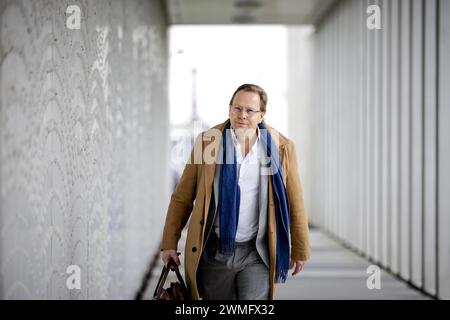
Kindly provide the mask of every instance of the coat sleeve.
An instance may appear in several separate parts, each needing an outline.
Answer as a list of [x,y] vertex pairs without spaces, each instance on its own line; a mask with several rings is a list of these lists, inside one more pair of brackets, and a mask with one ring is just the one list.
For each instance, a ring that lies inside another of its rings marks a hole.
[[294,142],[290,141],[286,146],[287,150],[287,165],[286,188],[288,198],[290,214],[291,252],[291,258],[294,260],[300,260],[305,261],[310,258],[310,253],[309,234],[307,213],[304,205],[303,192],[299,175],[295,147]]
[[166,216],[161,245],[161,251],[169,249],[177,250],[178,242],[181,236],[181,233],[189,218],[193,208],[193,204],[196,197],[197,189],[198,172],[199,168],[198,159],[201,159],[202,147],[202,134],[197,136],[197,137],[189,158],[186,164],[181,177],[171,197]]

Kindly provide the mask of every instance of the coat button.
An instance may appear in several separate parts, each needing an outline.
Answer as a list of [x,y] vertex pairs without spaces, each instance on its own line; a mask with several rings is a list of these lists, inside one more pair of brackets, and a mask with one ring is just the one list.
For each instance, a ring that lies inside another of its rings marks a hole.
[[200,225],[202,225],[203,227],[204,223],[204,219],[201,219],[200,221]]
[[196,252],[197,250],[198,249],[194,246],[193,248],[192,246],[192,252]]

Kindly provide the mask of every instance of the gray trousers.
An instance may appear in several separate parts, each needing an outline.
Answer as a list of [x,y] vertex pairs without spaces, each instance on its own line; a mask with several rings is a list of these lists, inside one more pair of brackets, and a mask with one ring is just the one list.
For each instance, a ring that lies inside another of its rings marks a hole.
[[256,238],[246,242],[237,242],[235,253],[231,256],[225,256],[219,253],[218,247],[219,240],[213,231],[210,236],[201,257],[197,276],[199,292],[203,300],[265,300],[269,299],[269,271],[256,250],[255,242]]

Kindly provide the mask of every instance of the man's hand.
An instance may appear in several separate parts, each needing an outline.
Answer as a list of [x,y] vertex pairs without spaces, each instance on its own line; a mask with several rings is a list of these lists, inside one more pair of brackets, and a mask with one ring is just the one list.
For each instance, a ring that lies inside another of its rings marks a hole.
[[290,266],[289,270],[290,268],[291,270],[294,266],[295,263],[295,269],[293,273],[292,272],[292,276],[294,276],[299,273],[302,269],[305,262],[306,261],[296,260],[291,259]]
[[178,257],[179,254],[181,254],[176,252],[178,251],[170,249],[168,250],[163,250],[161,257],[163,262],[166,267],[168,262],[170,258],[171,256],[175,262],[179,267],[181,263]]

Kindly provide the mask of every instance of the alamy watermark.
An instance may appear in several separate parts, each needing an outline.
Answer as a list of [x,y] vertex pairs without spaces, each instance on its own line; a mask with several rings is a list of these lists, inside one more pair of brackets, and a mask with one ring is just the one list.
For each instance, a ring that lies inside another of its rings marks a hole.
[[381,272],[380,268],[376,265],[371,265],[366,269],[367,274],[370,274],[366,282],[366,285],[369,290],[377,289],[381,289]]
[[377,30],[382,29],[381,22],[381,10],[379,6],[377,5],[369,5],[366,11],[369,16],[368,16],[366,21],[366,25],[369,30]]
[[[196,137],[194,144],[190,143],[186,143],[185,139],[180,138],[170,150],[170,160],[174,166],[178,167],[187,164],[204,164],[208,165],[217,164],[234,164],[234,156],[232,152],[227,152],[224,160],[223,151],[223,131],[213,128],[202,132],[201,127],[201,123],[193,122],[193,131],[185,128],[183,137]],[[268,158],[268,145],[263,143],[259,151],[259,157],[250,159],[249,164],[254,164],[261,163],[261,175],[272,175],[277,173],[281,165],[281,158],[276,163],[273,157]],[[236,130],[230,129],[225,129],[226,138],[226,150],[233,150],[234,146],[234,137],[242,138],[241,142],[255,133],[255,129],[240,129]],[[270,132],[266,129],[259,129],[259,138],[267,141],[270,133],[271,140],[270,149],[272,153],[277,152],[280,140],[280,136],[276,131]]]
[[77,5],[69,5],[66,10],[66,14],[69,15],[66,20],[66,26],[68,29],[75,30],[79,30],[81,26],[81,10],[79,6]]
[[69,275],[66,280],[66,285],[67,289],[72,290],[77,289],[75,290],[80,290],[81,288],[81,268],[77,265],[69,265],[66,270],[66,274],[70,274]]

